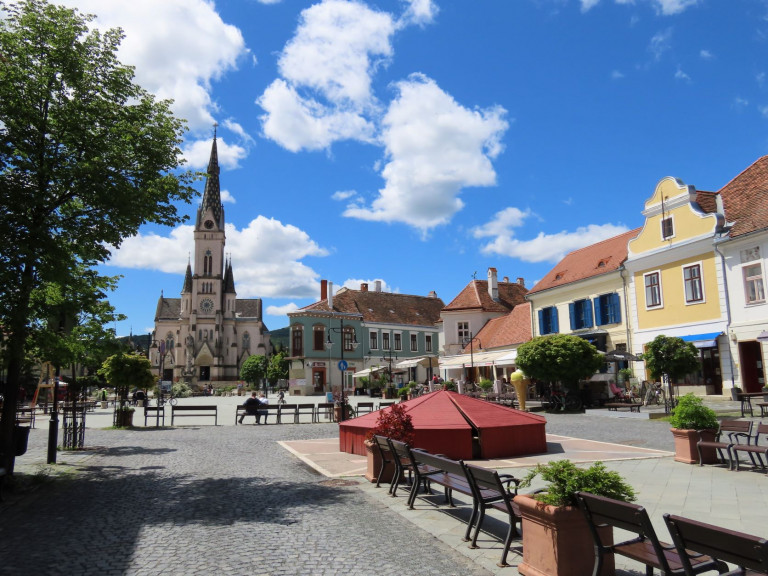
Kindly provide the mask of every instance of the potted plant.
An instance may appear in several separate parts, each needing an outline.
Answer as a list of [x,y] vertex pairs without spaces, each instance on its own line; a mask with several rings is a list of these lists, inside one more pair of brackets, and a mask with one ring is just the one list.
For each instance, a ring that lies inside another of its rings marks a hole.
[[630,379],[633,375],[632,370],[628,368],[618,370],[619,383],[629,383]]
[[493,387],[493,383],[491,380],[487,379],[481,379],[478,383],[478,387],[481,388],[482,392],[486,395],[490,392]]
[[133,426],[133,417],[135,410],[132,406],[120,406],[116,411],[116,417],[115,426],[120,427],[129,427]]
[[[380,454],[374,447],[373,437],[378,435],[386,437],[413,445],[415,437],[415,430],[413,426],[412,419],[403,406],[398,403],[384,409],[380,410],[376,425],[366,433],[367,469],[365,476],[370,482],[375,482],[382,466]],[[394,472],[394,465],[388,464],[380,480],[390,482]]]
[[[703,439],[714,440],[718,423],[715,411],[703,405],[701,398],[689,393],[680,398],[669,419],[675,447],[675,461],[692,464],[700,462],[696,446],[700,436],[699,431]],[[715,463],[717,459],[716,451],[710,449],[702,452],[703,463]]]
[[[518,494],[513,501],[519,506],[522,519],[523,547],[523,560],[518,567],[519,573],[526,575],[581,576],[592,573],[594,565],[594,544],[585,517],[577,506],[574,493],[582,491],[618,500],[630,502],[635,500],[635,490],[616,472],[608,470],[602,462],[596,462],[588,468],[579,468],[568,459],[536,465],[521,482],[520,487],[529,487],[535,477],[539,476],[549,484],[543,491],[532,494]],[[601,576],[607,576],[614,573],[613,556],[606,556],[602,567]],[[605,528],[601,536],[606,543],[613,543],[612,528]]]
[[410,389],[410,384],[406,384],[408,385],[405,385],[397,391],[397,394],[402,402],[406,400],[409,399]]
[[105,410],[108,406],[108,400],[107,393],[106,389],[102,388],[100,392],[100,396],[101,408]]

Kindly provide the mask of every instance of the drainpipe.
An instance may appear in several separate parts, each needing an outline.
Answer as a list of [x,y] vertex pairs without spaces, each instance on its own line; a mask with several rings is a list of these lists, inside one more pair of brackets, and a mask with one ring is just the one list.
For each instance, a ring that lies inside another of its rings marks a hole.
[[623,265],[619,267],[619,272],[622,279],[624,298],[625,317],[626,333],[628,351],[633,354],[632,339],[632,333],[630,324],[628,300],[628,290],[627,279],[625,276],[626,269]]
[[726,339],[729,343],[729,361],[731,373],[731,379],[732,389],[735,385],[733,355],[731,351],[730,338],[731,317],[730,308],[730,303],[728,295],[727,273],[724,254],[719,249],[717,241],[716,240],[713,244],[714,249],[720,257],[723,274],[723,284],[725,296],[726,314]]

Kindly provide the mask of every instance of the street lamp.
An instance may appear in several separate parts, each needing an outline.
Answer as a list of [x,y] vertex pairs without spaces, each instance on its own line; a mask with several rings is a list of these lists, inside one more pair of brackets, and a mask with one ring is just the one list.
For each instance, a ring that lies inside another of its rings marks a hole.
[[476,389],[474,378],[474,369],[473,346],[473,342],[476,338],[480,345],[481,350],[482,348],[482,343],[479,338],[475,337],[471,331],[469,337],[462,340],[462,346],[466,346],[468,342],[470,346],[471,372],[471,382],[473,387],[473,391],[477,390]]
[[[162,379],[164,359],[166,350],[166,344],[165,340],[158,340],[152,339],[150,348],[158,350],[159,355],[158,362],[158,390],[161,402],[163,399]],[[145,394],[145,395],[148,400],[148,394]]]
[[344,352],[348,345],[350,351],[356,350],[359,344],[356,339],[356,335],[354,330],[345,332],[343,318],[340,318],[340,327],[336,328],[328,327],[329,334],[325,345],[326,349],[330,351],[333,347],[333,343],[331,339],[330,332],[341,333],[341,347],[339,367],[341,374],[341,394],[340,399],[341,407],[339,421],[343,421],[346,417],[344,387],[344,376],[348,366],[344,360]]

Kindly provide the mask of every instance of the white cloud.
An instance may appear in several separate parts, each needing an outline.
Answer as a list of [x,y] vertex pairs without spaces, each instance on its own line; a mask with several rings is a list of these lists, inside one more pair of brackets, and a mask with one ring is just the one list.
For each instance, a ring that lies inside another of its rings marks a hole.
[[[203,139],[187,143],[182,152],[191,169],[203,169],[207,168],[210,157],[211,149],[211,139]],[[241,146],[234,144],[228,144],[223,138],[217,137],[217,152],[220,166],[229,169],[238,168],[240,160],[244,159],[247,155],[246,149]]]
[[686,82],[690,82],[691,80],[690,76],[686,73],[680,68],[678,67],[674,76],[675,78],[676,79],[686,81]]
[[210,0],[132,0],[128,2],[106,2],[102,0],[61,0],[61,3],[98,16],[94,23],[100,28],[123,28],[125,36],[119,51],[119,58],[123,63],[135,66],[136,82],[159,97],[174,99],[173,109],[177,116],[187,119],[192,131],[209,130],[213,124],[216,106],[211,97],[211,81],[236,68],[238,59],[248,52],[240,30],[235,26],[224,23]]
[[581,10],[582,12],[586,12],[588,11],[598,4],[600,0],[581,0]]
[[284,316],[299,309],[298,305],[292,302],[281,306],[272,305],[266,307],[266,314],[270,316]]
[[670,42],[672,35],[672,29],[668,28],[655,34],[651,39],[648,49],[653,55],[655,60],[660,60],[663,54],[670,49]]
[[711,59],[714,57],[710,50],[705,49],[701,49],[699,54],[702,59],[707,60]]
[[382,171],[386,184],[369,206],[349,205],[343,215],[366,220],[388,222],[402,222],[417,228],[425,233],[431,228],[448,222],[464,205],[458,196],[463,188],[469,186],[489,186],[495,184],[496,175],[491,162],[502,150],[501,138],[508,127],[505,110],[498,106],[483,110],[470,110],[460,105],[449,95],[440,89],[434,81],[421,75],[412,75],[408,80],[397,83],[398,96],[391,104],[383,122],[382,140],[386,147],[387,162]]
[[758,109],[759,112],[763,117],[764,118],[768,119],[768,106],[759,106]]
[[[226,230],[227,239],[226,250],[232,259],[236,287],[239,297],[262,297],[309,298],[319,294],[318,274],[301,261],[308,257],[323,257],[328,255],[328,251],[320,247],[305,232],[294,226],[282,223],[276,220],[258,216],[246,228],[239,230],[232,225],[227,225]],[[139,235],[126,239],[118,250],[114,250],[108,265],[134,269],[158,270],[169,273],[184,274],[189,256],[194,247],[193,226],[183,225],[173,229],[166,238],[152,233]]]
[[496,254],[533,263],[546,262],[557,263],[568,253],[576,249],[596,243],[627,231],[628,227],[610,224],[581,226],[572,232],[564,231],[554,234],[547,234],[540,232],[536,238],[529,240],[522,240],[515,238],[514,228],[520,227],[526,218],[531,215],[529,211],[523,212],[516,208],[508,208],[496,214],[488,223],[473,229],[473,235],[477,238],[493,238],[480,249],[483,254]]
[[611,74],[611,78],[616,80],[624,78],[624,74],[621,72],[617,70],[613,70]]
[[337,140],[352,139],[370,142],[375,132],[373,120],[366,115],[376,115],[378,104],[371,90],[372,76],[378,67],[385,65],[392,54],[391,38],[395,31],[395,25],[390,14],[373,10],[360,3],[337,0],[327,0],[302,11],[296,34],[285,47],[278,61],[281,78],[274,80],[257,101],[266,113],[261,118],[264,135],[291,151],[324,149]]
[[682,12],[688,8],[698,4],[700,0],[654,0],[654,3],[661,14],[666,15],[673,15]]
[[332,199],[339,201],[347,200],[357,195],[357,191],[351,190],[349,191],[337,191],[332,195]]
[[220,198],[222,203],[228,203],[235,204],[236,200],[234,196],[228,191],[230,190],[221,190],[220,193]]
[[432,23],[439,10],[436,4],[431,0],[406,0],[408,7],[398,22],[398,28],[404,27],[413,24],[421,26]]
[[749,102],[747,99],[740,97],[735,97],[733,102],[733,106],[736,110],[740,111],[744,109],[749,106]]

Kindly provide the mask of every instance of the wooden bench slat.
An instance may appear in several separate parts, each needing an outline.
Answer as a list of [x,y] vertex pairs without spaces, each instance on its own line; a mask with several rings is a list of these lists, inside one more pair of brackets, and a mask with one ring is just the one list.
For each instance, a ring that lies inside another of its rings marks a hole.
[[[173,426],[175,417],[194,416],[199,416],[203,417],[208,416],[214,416],[215,420],[214,425],[217,425],[218,415],[218,407],[215,405],[171,405],[171,426]],[[196,412],[193,414],[186,414],[183,412]],[[177,412],[182,412],[181,414],[177,414]]]

